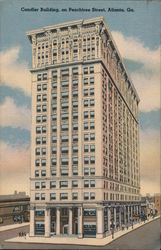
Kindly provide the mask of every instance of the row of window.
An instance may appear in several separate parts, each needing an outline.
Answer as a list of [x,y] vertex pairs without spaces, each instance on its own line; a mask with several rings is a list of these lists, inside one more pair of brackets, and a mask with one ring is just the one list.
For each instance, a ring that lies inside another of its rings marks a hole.
[[[95,187],[95,180],[84,180],[84,187],[86,188]],[[40,182],[35,182],[35,189],[46,188],[46,182],[44,181]],[[59,188],[67,188],[68,186],[68,181],[62,180],[64,181],[59,181]],[[52,188],[56,188],[56,181],[50,181],[50,189]],[[79,181],[76,180],[72,181],[72,187],[75,188],[73,187],[78,187],[78,182]]]
[[[95,175],[95,168],[91,167],[92,168],[86,168],[88,167],[84,168],[84,175],[91,175],[91,176]],[[68,176],[68,169],[62,169],[61,171],[61,175],[65,175]],[[51,169],[51,176],[56,176],[56,169]],[[35,170],[35,177],[40,177],[40,172],[39,170]],[[73,170],[73,175],[78,175],[78,170],[79,169],[75,168]],[[44,177],[46,176],[46,170],[41,170],[41,176]],[[40,166],[40,162],[41,161],[36,162],[39,164],[38,166]]]
[[[94,164],[95,162],[95,156],[88,156],[84,157],[84,164]],[[61,165],[68,165],[69,163],[69,158],[67,157],[65,158],[61,158]],[[72,163],[75,165],[78,165],[78,157],[73,157],[72,159]],[[51,158],[51,162],[52,166],[56,166],[57,164],[57,159],[55,158]]]
[[[95,193],[93,192],[84,192],[84,200],[89,200],[89,197],[91,200],[95,200]],[[35,193],[35,200],[45,200],[45,193]],[[60,193],[60,200],[68,200],[68,193]],[[73,200],[77,200],[78,198],[78,193],[76,192],[74,193],[72,193],[72,198]],[[56,193],[50,193],[50,200],[56,200]]]

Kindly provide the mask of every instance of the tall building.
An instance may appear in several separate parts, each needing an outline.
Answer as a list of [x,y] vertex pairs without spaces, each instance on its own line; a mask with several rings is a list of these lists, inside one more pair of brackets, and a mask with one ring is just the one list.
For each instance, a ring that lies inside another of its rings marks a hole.
[[27,32],[28,37],[32,45],[32,121],[31,144],[31,187],[30,236],[41,235],[48,237],[52,235],[76,235],[80,237],[95,237],[102,238],[109,234],[112,221],[117,229],[129,222],[133,215],[140,212],[140,178],[139,155],[139,134],[138,109],[139,97],[124,65],[114,41],[103,17],[86,20],[79,20],[51,26]]

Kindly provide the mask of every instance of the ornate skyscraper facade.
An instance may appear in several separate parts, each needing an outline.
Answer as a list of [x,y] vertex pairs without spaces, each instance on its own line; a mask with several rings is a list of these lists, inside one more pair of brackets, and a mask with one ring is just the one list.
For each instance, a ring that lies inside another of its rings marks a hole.
[[31,164],[30,193],[31,197],[30,212],[30,236],[43,235],[47,237],[54,235],[75,235],[79,237],[93,237],[102,238],[110,233],[111,222],[114,222],[115,228],[120,229],[122,224],[129,223],[133,216],[140,212],[140,177],[139,154],[139,130],[138,111],[139,97],[124,65],[115,43],[103,17],[93,18],[94,19],[73,21],[27,32],[28,37],[32,45],[32,121],[31,144]]

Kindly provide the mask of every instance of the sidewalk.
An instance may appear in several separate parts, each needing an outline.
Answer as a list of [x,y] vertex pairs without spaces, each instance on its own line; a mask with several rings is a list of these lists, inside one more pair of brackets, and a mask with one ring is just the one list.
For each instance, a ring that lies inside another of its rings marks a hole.
[[29,222],[25,223],[16,224],[1,226],[0,228],[0,232],[6,231],[9,230],[18,228],[26,226],[30,225],[29,224]]
[[150,219],[144,223],[145,222],[137,223],[139,224],[134,224],[133,229],[130,226],[128,230],[126,229],[122,231],[115,232],[114,237],[114,239],[113,240],[111,235],[102,239],[92,238],[87,238],[79,239],[76,237],[71,237],[73,238],[67,237],[52,237],[48,238],[42,237],[29,237],[28,235],[25,237],[18,237],[6,240],[6,242],[26,243],[32,243],[51,244],[58,244],[62,245],[63,244],[80,245],[99,246],[103,246],[124,235],[150,222],[159,218],[161,216],[158,216],[153,219]]

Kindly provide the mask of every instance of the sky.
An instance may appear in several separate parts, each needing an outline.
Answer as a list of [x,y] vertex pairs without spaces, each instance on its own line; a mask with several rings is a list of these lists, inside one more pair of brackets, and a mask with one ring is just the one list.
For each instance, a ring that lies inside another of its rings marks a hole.
[[[31,94],[31,76],[29,70],[31,67],[31,45],[26,35],[26,31],[39,28],[46,26],[79,19],[86,19],[103,15],[105,19],[126,66],[127,69],[140,98],[140,146],[141,195],[148,193],[152,194],[160,192],[160,83],[160,2],[156,0],[132,1],[69,1],[53,1],[26,0],[12,1],[6,0],[0,2],[0,15],[1,29],[0,42],[1,46],[0,53],[0,117],[0,180],[0,194],[9,194],[15,191],[24,191],[29,194],[30,156],[30,138]],[[20,10],[23,8],[52,8],[59,9],[59,12],[25,12]],[[69,12],[68,8],[87,8],[91,8],[91,12]],[[107,8],[121,8],[125,10],[124,12],[109,12]],[[105,8],[106,12],[92,12],[92,8]],[[68,12],[61,12],[62,8],[66,8]],[[134,11],[128,12],[127,7]]]

